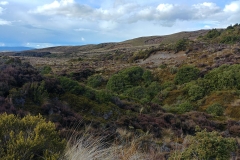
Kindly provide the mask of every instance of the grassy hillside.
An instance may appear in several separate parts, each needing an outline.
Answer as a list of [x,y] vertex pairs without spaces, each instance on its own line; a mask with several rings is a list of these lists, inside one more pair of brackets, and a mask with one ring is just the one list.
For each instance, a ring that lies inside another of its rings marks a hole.
[[[113,158],[118,159],[129,159],[133,157],[156,159],[205,159],[226,159],[240,157],[240,84],[240,29],[238,24],[225,29],[217,30],[186,32],[165,36],[144,37],[119,43],[110,43],[72,47],[56,47],[27,52],[23,52],[19,55],[11,56],[1,56],[0,61],[0,112],[24,117],[29,114],[33,116],[41,114],[44,120],[54,123],[60,137],[68,139],[68,149],[63,156],[57,150],[54,158],[62,156],[66,159],[71,159],[72,155],[86,154],[94,157],[98,151],[99,159]],[[0,132],[0,142],[4,142],[4,135],[10,135],[10,131]],[[50,157],[44,154],[45,149],[40,149],[41,156]],[[94,146],[86,146],[86,143],[93,142]],[[8,153],[8,147],[3,148],[4,153]],[[76,145],[80,147],[76,151]],[[46,55],[42,53],[51,53]]]

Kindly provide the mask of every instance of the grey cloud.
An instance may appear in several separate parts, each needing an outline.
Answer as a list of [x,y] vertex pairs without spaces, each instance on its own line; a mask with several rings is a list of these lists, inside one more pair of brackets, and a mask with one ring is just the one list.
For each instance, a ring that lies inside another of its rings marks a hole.
[[[162,25],[169,26],[173,25],[177,20],[183,20],[187,21],[194,20],[215,20],[214,17],[221,17],[217,19],[221,19],[227,15],[221,8],[214,3],[208,2],[201,3],[190,6],[186,6],[178,4],[160,4],[157,6],[141,6],[136,3],[127,3],[123,0],[116,0],[111,8],[106,9],[100,8],[93,8],[89,6],[77,3],[73,0],[63,0],[59,1],[54,1],[53,3],[44,5],[39,7],[34,10],[30,11],[30,13],[55,16],[63,16],[83,19],[95,21],[107,21],[117,23],[135,23],[139,21],[153,21]],[[240,1],[235,1],[234,5],[240,3]],[[222,14],[222,17],[218,16]],[[233,19],[237,19],[234,16]]]

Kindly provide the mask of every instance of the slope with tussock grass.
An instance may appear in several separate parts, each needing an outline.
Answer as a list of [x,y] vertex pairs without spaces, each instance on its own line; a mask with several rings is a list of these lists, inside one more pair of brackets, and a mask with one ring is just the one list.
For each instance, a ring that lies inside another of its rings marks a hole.
[[77,138],[73,140],[73,138],[72,137],[68,143],[64,156],[62,159],[71,160],[123,160],[145,160],[149,159],[150,160],[150,157],[145,154],[141,153],[137,148],[136,143],[135,145],[134,141],[132,142],[128,145],[123,146],[118,144],[111,144],[110,146],[105,141],[104,143],[104,138],[98,138],[91,136],[82,136],[81,138]]

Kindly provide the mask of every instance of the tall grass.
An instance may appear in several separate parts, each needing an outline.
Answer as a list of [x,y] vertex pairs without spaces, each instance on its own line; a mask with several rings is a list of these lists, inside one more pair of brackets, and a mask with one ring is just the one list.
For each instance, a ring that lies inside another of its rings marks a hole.
[[139,152],[136,144],[133,140],[130,144],[126,145],[121,145],[113,144],[109,146],[104,140],[104,138],[96,138],[92,136],[83,136],[79,138],[71,138],[68,142],[68,144],[64,155],[62,159],[67,160],[150,160],[151,158],[147,155]]

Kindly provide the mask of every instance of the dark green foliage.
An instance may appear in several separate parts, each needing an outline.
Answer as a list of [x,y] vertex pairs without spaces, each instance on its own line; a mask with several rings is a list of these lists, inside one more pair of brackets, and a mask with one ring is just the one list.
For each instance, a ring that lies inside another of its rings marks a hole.
[[46,89],[45,88],[45,82],[43,81],[40,83],[34,82],[30,84],[28,92],[28,96],[32,98],[30,99],[34,100],[32,101],[39,104],[41,104],[46,100],[47,100],[49,95]]
[[107,89],[108,89],[114,92],[119,93],[123,92],[123,91],[126,86],[125,82],[124,81],[124,77],[121,76],[123,75],[116,74],[112,76],[111,77],[108,82],[107,85]]
[[170,90],[174,90],[172,89],[176,86],[175,85],[173,82],[169,81],[166,82],[161,85],[162,90],[166,89]]
[[150,97],[150,99],[154,98],[161,90],[161,87],[159,83],[157,82],[152,82],[146,89],[147,93]]
[[176,52],[182,51],[186,50],[188,44],[188,40],[186,39],[182,39],[180,40],[176,43],[175,48]]
[[131,67],[120,71],[119,74],[123,76],[123,77],[126,82],[126,84],[132,85],[138,81],[142,80],[142,78],[144,70],[140,67],[134,66],[135,67]]
[[225,29],[230,30],[235,28],[231,25],[229,26]]
[[206,112],[215,116],[222,116],[224,112],[224,108],[221,104],[215,103],[211,105],[207,108]]
[[232,65],[230,66],[226,65],[222,65],[222,66],[211,71],[205,75],[204,80],[207,85],[205,85],[206,88],[211,91],[218,90],[227,89],[231,89],[235,88],[240,89],[240,65],[239,65],[235,64],[237,65]]
[[96,91],[96,100],[100,103],[105,103],[110,102],[112,97],[113,97],[111,93],[106,90],[99,90],[101,91]]
[[113,75],[109,80],[107,84],[107,89],[108,89],[115,92],[120,93],[127,89],[132,87],[135,86],[139,85],[139,83],[144,79],[142,78],[144,70],[140,67],[131,67],[126,69],[125,69],[116,74]]
[[29,115],[21,119],[13,115],[2,114],[0,117],[0,159],[18,159],[27,160],[34,159],[38,160],[43,159],[58,159],[63,152],[65,148],[66,144],[66,140],[61,140],[59,134],[55,130],[55,125],[50,122],[46,122],[42,116],[31,116]]
[[104,80],[101,75],[96,75],[94,76],[90,76],[87,81],[87,85],[93,88],[95,88],[101,86],[101,84],[102,84]]
[[206,132],[206,130],[199,132],[196,133],[196,136],[189,136],[188,139],[189,146],[181,151],[172,153],[170,156],[169,160],[177,159],[188,160],[192,159],[211,160],[215,159],[220,160],[225,160],[230,159],[231,155],[231,152],[235,152],[237,148],[237,144],[235,139],[233,138],[225,138],[220,135],[216,132],[215,131],[211,132]]
[[207,39],[210,39],[215,38],[221,35],[221,32],[216,29],[214,29],[210,30],[204,37]]
[[174,79],[176,84],[183,84],[197,79],[199,75],[199,71],[200,72],[198,68],[191,66],[184,66],[180,68],[177,73],[175,79]]
[[230,36],[227,35],[225,36],[223,36],[220,41],[220,43],[232,44],[236,42],[240,41],[240,36],[238,35],[228,35]]
[[61,85],[65,92],[70,92],[74,94],[82,94],[86,91],[85,90],[84,86],[80,85],[78,82],[66,77],[60,77],[59,80]]
[[145,70],[142,76],[143,79],[146,84],[147,84],[151,83],[153,79],[153,75],[152,74],[149,70]]
[[49,74],[52,70],[50,66],[44,66],[42,70],[41,69],[41,74]]
[[190,98],[190,100],[195,101],[201,99],[204,95],[204,89],[201,87],[197,85],[190,85],[188,89],[188,94]]
[[79,112],[84,112],[88,111],[96,105],[98,105],[91,100],[86,97],[82,96],[78,96],[74,94],[68,93],[65,94],[60,98],[65,101],[70,105],[71,109],[75,111],[76,112],[81,113]]
[[137,87],[130,88],[124,92],[125,97],[126,96],[135,98],[141,100],[139,99],[148,98],[148,95],[145,89],[146,88],[144,88],[140,86],[135,86]]
[[194,107],[190,102],[186,101],[187,102],[184,102],[178,105],[177,108],[177,112],[179,113],[183,113],[191,111],[195,108]]

